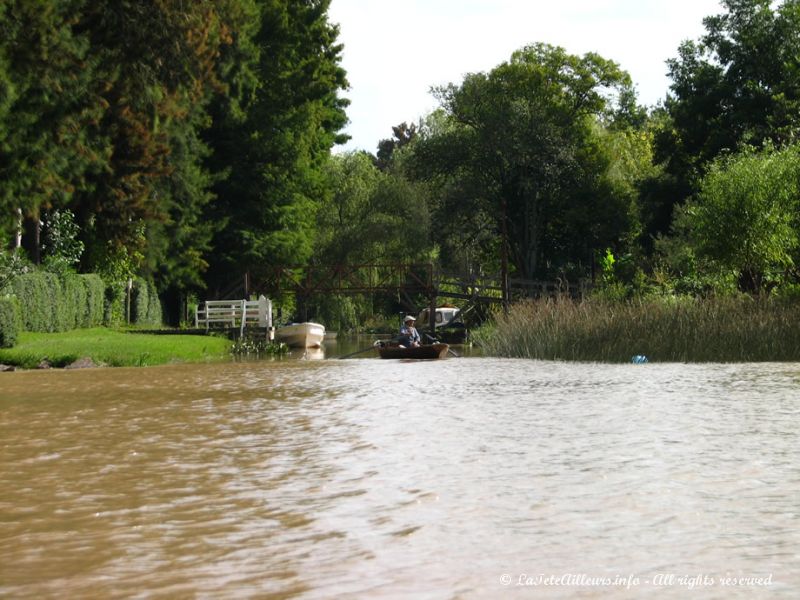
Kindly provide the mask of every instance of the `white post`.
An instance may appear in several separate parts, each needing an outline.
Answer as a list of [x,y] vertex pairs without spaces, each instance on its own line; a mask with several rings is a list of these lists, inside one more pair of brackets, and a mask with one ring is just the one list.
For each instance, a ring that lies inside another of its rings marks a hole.
[[259,327],[263,328],[268,327],[267,316],[267,300],[264,295],[260,295],[258,301],[258,319]]
[[261,296],[264,300],[265,322],[266,329],[267,333],[267,338],[271,343],[274,339],[275,332],[273,326],[272,303],[270,299]]
[[133,283],[131,278],[129,277],[126,285],[127,295],[127,324],[130,325],[131,321],[131,307],[132,287]]
[[[247,308],[246,303],[248,302],[244,298],[241,302],[241,314],[240,335],[240,339],[243,335],[246,319],[246,312]],[[234,326],[235,324],[235,316],[234,318]]]
[[22,245],[22,230],[23,222],[22,209],[17,207],[17,226],[15,242],[15,250],[19,250]]

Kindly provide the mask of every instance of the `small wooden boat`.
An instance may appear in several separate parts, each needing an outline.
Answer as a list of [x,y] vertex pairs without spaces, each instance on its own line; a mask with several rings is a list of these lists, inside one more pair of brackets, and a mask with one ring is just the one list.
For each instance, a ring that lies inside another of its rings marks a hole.
[[449,344],[439,343],[408,348],[386,342],[377,346],[379,354],[382,359],[442,359],[447,356],[449,348]]
[[325,327],[321,324],[310,322],[294,323],[278,328],[275,332],[275,340],[286,344],[291,347],[302,348],[316,348],[320,346],[325,334]]

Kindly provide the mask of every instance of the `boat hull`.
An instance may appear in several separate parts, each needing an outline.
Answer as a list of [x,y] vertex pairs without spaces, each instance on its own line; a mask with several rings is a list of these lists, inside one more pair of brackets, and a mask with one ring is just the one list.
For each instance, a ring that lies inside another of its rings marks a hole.
[[449,350],[449,344],[436,343],[434,344],[415,347],[405,348],[397,346],[384,346],[378,347],[379,356],[383,359],[442,359],[446,357]]
[[304,323],[297,323],[278,328],[275,332],[275,340],[286,344],[291,347],[300,348],[319,348],[325,335],[325,329],[323,325],[317,323],[307,322]]

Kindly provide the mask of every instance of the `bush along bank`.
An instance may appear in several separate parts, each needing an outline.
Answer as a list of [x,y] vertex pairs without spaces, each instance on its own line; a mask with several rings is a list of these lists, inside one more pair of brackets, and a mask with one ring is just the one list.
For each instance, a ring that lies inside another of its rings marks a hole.
[[[15,276],[0,293],[0,348],[13,346],[20,331],[50,333],[105,326],[117,327],[127,324],[129,315],[131,325],[161,326],[162,322],[162,308],[155,286],[150,282],[140,279],[134,280],[130,295],[124,285],[108,286],[97,274],[54,273],[43,271],[36,271]],[[129,297],[131,302],[130,311],[127,305]]]
[[508,315],[499,314],[473,335],[473,340],[482,346],[485,354],[499,357],[608,362],[630,362],[634,356],[646,356],[649,361],[680,362],[731,362],[800,361],[800,303],[787,300],[756,299],[743,295],[732,297],[704,298],[674,297],[634,300],[628,302],[551,300],[529,301],[512,306]]
[[17,298],[10,296],[0,296],[0,348],[9,348],[14,346],[23,327],[20,307]]

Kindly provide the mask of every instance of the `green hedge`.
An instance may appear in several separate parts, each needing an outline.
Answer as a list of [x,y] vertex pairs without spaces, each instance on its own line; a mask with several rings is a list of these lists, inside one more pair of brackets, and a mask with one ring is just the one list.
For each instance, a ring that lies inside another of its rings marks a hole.
[[135,279],[131,295],[131,323],[137,325],[158,326],[162,325],[163,321],[162,307],[157,290],[153,282],[142,279]]
[[126,322],[126,289],[124,285],[119,284],[117,285],[109,285],[104,288],[104,308],[103,325],[111,327],[118,327],[123,326]]
[[164,322],[164,317],[163,308],[156,288],[153,282],[148,282],[149,288],[149,299],[147,313],[147,324],[157,326],[161,326]]
[[11,287],[22,308],[23,328],[28,331],[47,332],[56,331],[56,320],[55,315],[56,307],[62,300],[61,286],[58,281],[58,276],[51,273],[41,272],[34,272],[22,275],[14,279]]
[[18,299],[21,309],[22,321],[24,330],[39,332],[53,332],[98,326],[104,324],[105,303],[106,289],[102,279],[94,274],[81,275],[69,273],[59,275],[47,272],[33,272],[16,277],[10,287],[10,291]]
[[86,302],[83,313],[81,317],[79,327],[84,328],[89,328],[98,326],[103,324],[104,310],[105,285],[101,277],[95,274],[85,274],[79,276],[83,283],[86,291]]
[[57,331],[67,331],[82,327],[83,317],[86,312],[86,307],[87,297],[86,288],[82,280],[76,275],[68,274],[60,278],[63,295],[61,303],[56,308],[56,327]]
[[16,342],[23,325],[20,307],[18,300],[12,296],[0,297],[0,347],[7,348],[14,346]]

